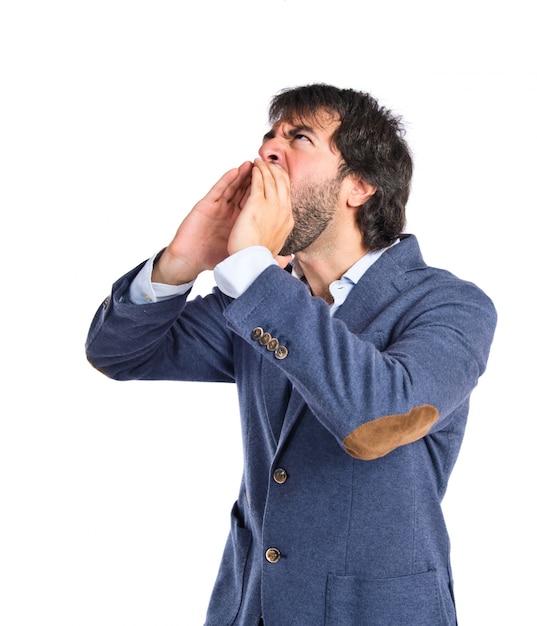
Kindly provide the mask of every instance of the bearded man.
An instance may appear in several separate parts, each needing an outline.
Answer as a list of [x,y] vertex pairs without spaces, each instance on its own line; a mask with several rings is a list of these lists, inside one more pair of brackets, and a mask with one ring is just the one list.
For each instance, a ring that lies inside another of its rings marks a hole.
[[[272,99],[269,128],[257,158],[227,172],[187,215],[167,247],[117,281],[93,320],[85,349],[92,365],[116,380],[153,379],[235,383],[238,391],[244,450],[244,472],[232,513],[230,532],[207,613],[206,626],[452,626],[457,623],[447,533],[440,505],[463,438],[471,393],[485,369],[496,323],[495,307],[478,286],[425,264],[415,237],[403,231],[413,163],[400,120],[367,93],[317,83],[282,91]],[[214,270],[216,288],[205,297],[187,298],[193,283],[204,270]],[[212,436],[207,420],[183,406],[184,419],[199,419],[199,441],[192,444],[203,458],[204,439]]]

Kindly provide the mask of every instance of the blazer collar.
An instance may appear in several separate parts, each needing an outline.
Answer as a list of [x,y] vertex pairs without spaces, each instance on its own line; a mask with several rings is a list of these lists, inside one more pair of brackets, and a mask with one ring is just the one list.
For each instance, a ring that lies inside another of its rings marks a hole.
[[360,332],[365,329],[373,318],[392,301],[395,296],[408,285],[409,273],[426,267],[416,237],[412,235],[401,235],[400,242],[382,254],[380,258],[369,268],[352,289],[347,298],[335,314],[335,318],[343,320],[353,332]]

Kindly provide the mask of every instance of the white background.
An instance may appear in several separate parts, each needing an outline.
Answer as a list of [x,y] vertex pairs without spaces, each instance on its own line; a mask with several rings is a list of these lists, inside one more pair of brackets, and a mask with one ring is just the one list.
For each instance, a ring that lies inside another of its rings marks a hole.
[[[109,381],[85,362],[84,341],[92,315],[116,278],[169,242],[183,216],[225,170],[254,157],[266,124],[267,101],[281,88],[317,81],[368,91],[405,118],[416,167],[407,230],[418,235],[426,261],[478,283],[498,305],[499,324],[488,368],[473,397],[467,436],[445,500],[445,513],[450,531],[458,608],[461,626],[534,625],[535,509],[535,288],[536,52],[531,3],[459,0],[446,3],[387,0],[366,3],[304,0],[177,2],[161,0],[0,0],[0,83],[1,323],[2,401],[0,429],[0,625],[5,626],[201,626],[227,531],[229,510],[237,494],[242,461],[234,387]],[[210,274],[200,281],[200,291],[210,287]]]

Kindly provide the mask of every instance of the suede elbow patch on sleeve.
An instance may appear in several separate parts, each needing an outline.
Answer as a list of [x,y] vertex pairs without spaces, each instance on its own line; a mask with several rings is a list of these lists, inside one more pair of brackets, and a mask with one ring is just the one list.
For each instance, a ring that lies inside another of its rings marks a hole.
[[439,411],[433,405],[421,405],[412,409],[405,414],[386,415],[361,425],[344,438],[343,445],[349,455],[361,460],[372,460],[384,456],[399,446],[414,442],[426,435],[432,426],[439,418]]

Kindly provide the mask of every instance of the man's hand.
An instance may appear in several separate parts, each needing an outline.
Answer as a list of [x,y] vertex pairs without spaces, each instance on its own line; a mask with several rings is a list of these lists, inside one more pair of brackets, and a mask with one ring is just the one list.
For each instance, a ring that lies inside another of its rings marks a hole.
[[184,220],[177,231],[175,237],[160,257],[153,270],[152,281],[167,284],[183,284],[194,280],[203,270],[212,270],[215,266],[229,255],[228,244],[230,234],[247,199],[250,186],[252,166],[252,162],[245,162],[239,167],[228,171],[212,188],[203,199],[198,202]]
[[237,218],[229,238],[228,247],[229,255],[250,246],[259,245],[268,248],[276,259],[294,225],[292,210],[290,184],[289,177],[283,168],[275,164],[256,159],[252,171],[250,192]]

